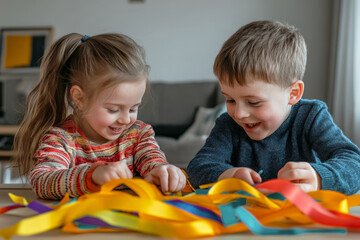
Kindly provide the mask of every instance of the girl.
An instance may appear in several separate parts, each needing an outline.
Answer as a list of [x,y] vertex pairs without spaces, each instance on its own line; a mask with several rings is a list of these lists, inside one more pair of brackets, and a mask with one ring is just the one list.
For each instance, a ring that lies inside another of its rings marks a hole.
[[40,70],[40,81],[28,96],[25,115],[14,141],[14,148],[17,153],[14,164],[19,170],[21,176],[28,175],[32,186],[38,197],[46,199],[61,199],[67,192],[74,197],[99,190],[100,186],[108,180],[120,178],[131,178],[138,173],[147,181],[160,186],[163,192],[181,190],[186,185],[186,178],[180,169],[168,163],[154,138],[154,132],[151,126],[136,120],[137,112],[148,83],[148,67],[145,62],[143,49],[127,36],[116,34],[102,34],[90,37],[72,33],[61,38],[53,44],[43,58]]

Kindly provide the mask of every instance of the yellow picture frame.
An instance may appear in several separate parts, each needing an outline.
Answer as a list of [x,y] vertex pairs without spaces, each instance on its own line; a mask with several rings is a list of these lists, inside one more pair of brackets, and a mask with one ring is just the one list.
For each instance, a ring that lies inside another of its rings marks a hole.
[[0,73],[34,73],[38,72],[41,60],[44,53],[47,48],[51,43],[53,38],[53,27],[39,27],[37,28],[5,28],[1,29],[1,40]]

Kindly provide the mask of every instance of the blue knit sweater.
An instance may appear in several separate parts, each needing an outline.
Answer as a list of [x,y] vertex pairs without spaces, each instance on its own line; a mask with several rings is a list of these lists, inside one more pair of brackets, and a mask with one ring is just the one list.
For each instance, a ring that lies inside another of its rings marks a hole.
[[216,182],[219,176],[226,170],[233,167],[248,167],[258,172],[261,168],[264,172],[261,176],[263,181],[276,178],[279,170],[289,161],[297,162],[302,161],[309,162],[320,176],[322,189],[334,190],[347,194],[352,194],[360,190],[360,149],[350,141],[334,123],[325,103],[317,100],[301,100],[293,106],[290,115],[274,133],[263,140],[257,141],[250,139],[242,128],[226,113],[222,114],[216,121],[215,125],[205,144],[188,166],[187,171],[191,183],[195,188],[202,184]]

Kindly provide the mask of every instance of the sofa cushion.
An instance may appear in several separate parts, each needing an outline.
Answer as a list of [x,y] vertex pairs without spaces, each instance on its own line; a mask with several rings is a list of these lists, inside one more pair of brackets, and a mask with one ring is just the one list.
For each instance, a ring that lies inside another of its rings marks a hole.
[[196,111],[200,106],[207,107],[213,107],[223,100],[221,96],[220,88],[217,81],[213,80],[214,81],[206,80],[208,81],[186,82],[178,82],[174,83],[170,82],[151,82],[150,87],[150,92],[149,96],[144,97],[143,104],[139,110],[138,119],[150,124],[154,127],[155,133],[158,135],[173,137],[178,137],[192,124]]
[[168,163],[175,165],[179,168],[186,169],[191,159],[193,159],[196,154],[201,148],[205,143],[205,139],[197,137],[192,138],[187,141],[180,141],[176,139],[162,136],[155,137],[161,149],[165,153]]
[[187,141],[191,139],[196,137],[206,139],[209,135],[211,131],[215,124],[215,120],[222,114],[227,111],[226,110],[226,102],[219,104],[213,108],[210,108],[200,107],[197,112],[193,124],[180,136],[178,140],[181,141]]
[[212,129],[215,124],[215,119],[219,116],[226,111],[226,106],[225,102],[211,108],[199,107],[196,114],[195,119],[193,123],[178,139],[161,136],[156,135],[156,139],[160,147],[164,152],[169,163],[177,166],[181,168],[185,169],[190,162],[205,143],[206,139],[210,133]]

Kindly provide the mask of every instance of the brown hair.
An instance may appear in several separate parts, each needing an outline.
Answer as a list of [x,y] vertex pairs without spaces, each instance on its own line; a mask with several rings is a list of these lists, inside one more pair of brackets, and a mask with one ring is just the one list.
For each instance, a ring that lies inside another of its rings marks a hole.
[[278,84],[279,86],[286,87],[290,86],[295,80],[302,80],[305,71],[307,50],[304,38],[294,26],[289,25],[275,21],[254,21],[242,27],[229,38],[223,45],[215,60],[213,69],[220,82],[232,86],[236,83],[241,85],[245,85],[248,77],[254,77],[262,80],[266,82]]
[[148,66],[146,63],[143,49],[130,38],[122,34],[110,33],[93,36],[88,38],[76,33],[72,33],[62,37],[54,43],[52,45],[45,54],[40,67],[40,80],[36,87],[32,90],[27,99],[25,114],[14,140],[14,149],[16,153],[12,166],[17,167],[21,176],[28,174],[34,163],[33,156],[43,135],[53,126],[59,125],[65,120],[68,115],[76,110],[75,104],[71,100],[70,93],[70,88],[74,85],[78,85],[84,92],[86,102],[90,103],[96,99],[98,93],[104,89],[113,86],[121,80],[130,80],[143,76],[148,77]]

